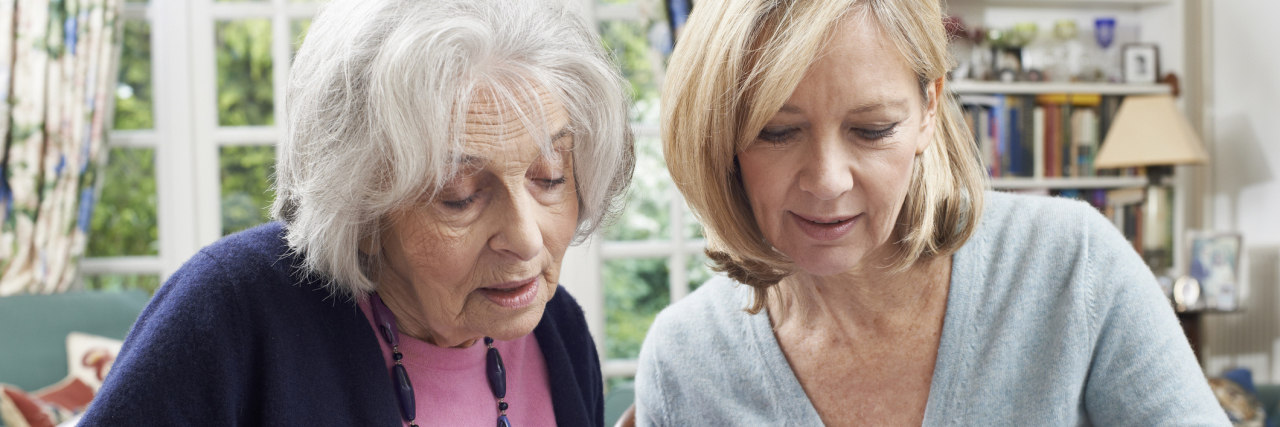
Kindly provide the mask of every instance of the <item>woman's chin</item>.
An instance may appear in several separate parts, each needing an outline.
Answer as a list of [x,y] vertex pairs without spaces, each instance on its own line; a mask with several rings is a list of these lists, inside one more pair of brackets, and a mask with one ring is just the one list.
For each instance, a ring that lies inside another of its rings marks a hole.
[[542,285],[535,296],[530,302],[515,307],[511,307],[501,301],[495,301],[487,296],[480,294],[481,304],[487,305],[484,310],[487,319],[483,320],[484,327],[479,328],[485,336],[498,340],[508,341],[518,339],[532,332],[540,322],[547,303],[551,298],[556,290],[554,285],[550,286]]
[[545,303],[540,304],[535,304],[525,311],[512,318],[492,324],[484,335],[496,340],[507,341],[515,340],[524,337],[533,331],[540,321],[545,308]]
[[852,271],[857,265],[858,260],[862,257],[862,252],[850,250],[843,248],[819,248],[815,250],[803,251],[795,255],[787,254],[805,274],[820,277],[834,276]]

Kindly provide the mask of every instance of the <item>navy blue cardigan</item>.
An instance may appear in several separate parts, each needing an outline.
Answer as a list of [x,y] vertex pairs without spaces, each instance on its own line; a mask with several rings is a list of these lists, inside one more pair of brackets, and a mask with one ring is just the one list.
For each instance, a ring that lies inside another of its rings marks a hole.
[[[135,324],[105,383],[80,426],[121,425],[199,425],[397,426],[402,425],[391,381],[378,342],[364,315],[353,301],[332,296],[314,280],[301,278],[299,259],[288,254],[281,224],[272,223],[230,236],[200,251],[163,285]],[[602,382],[598,357],[581,309],[562,287],[550,301],[534,333],[546,361],[555,416],[560,426],[603,426]],[[419,414],[418,423],[432,425],[432,414]]]

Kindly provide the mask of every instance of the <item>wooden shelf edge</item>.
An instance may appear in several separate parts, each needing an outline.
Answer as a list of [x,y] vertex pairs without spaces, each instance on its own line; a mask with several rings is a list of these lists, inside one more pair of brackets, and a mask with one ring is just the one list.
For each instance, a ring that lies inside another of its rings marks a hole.
[[1104,83],[1088,83],[1016,82],[1010,83],[966,80],[949,82],[952,90],[958,94],[1045,94],[1064,93],[1087,94],[1116,95],[1134,95],[1171,94],[1171,87],[1163,84],[1126,84]]
[[991,178],[991,188],[997,190],[1048,189],[1108,189],[1142,187],[1147,184],[1147,177],[1135,176],[1137,177],[1090,177],[1068,178]]

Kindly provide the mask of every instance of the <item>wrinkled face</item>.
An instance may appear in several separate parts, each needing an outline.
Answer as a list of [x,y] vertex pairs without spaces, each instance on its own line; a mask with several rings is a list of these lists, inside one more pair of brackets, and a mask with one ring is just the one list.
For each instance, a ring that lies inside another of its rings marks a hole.
[[[433,344],[453,347],[484,336],[505,340],[520,338],[533,330],[556,290],[561,259],[576,231],[578,206],[572,160],[573,136],[566,131],[567,117],[564,108],[546,94],[538,101],[546,115],[546,126],[527,127],[509,104],[506,108],[485,92],[477,92],[466,118],[466,146],[458,161],[463,172],[446,184],[436,198],[392,214],[382,235],[384,264],[378,289],[398,317],[402,330],[410,325],[425,326]],[[549,136],[555,149],[548,155],[543,148]],[[519,108],[524,111],[538,111],[531,101]]]
[[[847,272],[860,264],[866,254],[892,240],[893,228],[909,187],[915,155],[923,152],[933,137],[935,107],[924,99],[917,77],[893,43],[863,14],[854,14],[838,26],[837,32],[781,109],[769,121],[752,144],[738,154],[742,180],[756,220],[768,242],[812,275],[825,276]],[[936,100],[932,83],[929,88],[929,99]]]

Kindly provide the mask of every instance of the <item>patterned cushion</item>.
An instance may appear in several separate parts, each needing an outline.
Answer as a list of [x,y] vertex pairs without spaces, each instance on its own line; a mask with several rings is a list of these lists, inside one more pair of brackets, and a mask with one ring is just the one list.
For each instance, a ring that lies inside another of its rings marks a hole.
[[122,346],[122,341],[104,337],[77,332],[71,332],[66,339],[68,362],[68,378],[77,378],[92,389],[95,394],[100,387]]
[[20,389],[6,385],[0,385],[0,421],[6,426],[52,427],[61,422],[74,416],[74,413],[60,408],[56,405],[45,402],[29,395]]
[[102,384],[122,346],[122,341],[72,331],[66,338],[68,361],[68,376],[62,380],[33,393],[28,393],[15,386],[0,384],[0,427],[22,426],[39,427],[52,427],[84,411]]

